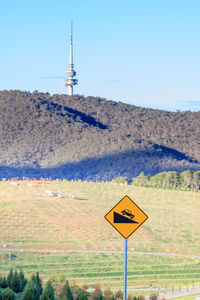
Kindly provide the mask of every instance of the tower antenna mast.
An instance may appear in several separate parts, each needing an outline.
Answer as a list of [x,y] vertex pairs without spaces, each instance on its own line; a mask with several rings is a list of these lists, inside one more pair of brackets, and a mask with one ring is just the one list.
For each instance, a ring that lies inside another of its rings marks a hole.
[[73,58],[73,22],[71,22],[71,32],[70,49],[70,53],[69,60],[68,71],[66,73],[68,77],[65,81],[65,85],[68,86],[68,95],[71,96],[73,95],[73,86],[78,84],[78,80],[73,78],[75,75],[76,77],[76,73],[74,69]]

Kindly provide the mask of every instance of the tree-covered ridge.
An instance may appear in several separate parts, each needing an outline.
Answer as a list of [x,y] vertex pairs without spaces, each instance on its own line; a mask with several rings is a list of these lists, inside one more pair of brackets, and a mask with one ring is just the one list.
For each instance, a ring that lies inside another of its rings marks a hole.
[[137,176],[142,172],[152,175],[164,171],[177,171],[181,172],[188,169],[195,170],[200,170],[200,112],[171,112],[144,108],[107,100],[101,98],[77,96],[69,97],[65,95],[49,95],[48,93],[11,91],[0,91],[0,137],[1,141],[0,154],[0,177],[28,176],[33,177],[50,176],[55,179],[55,173],[59,178],[76,179],[110,180],[118,176],[126,176],[130,178]]
[[89,114],[106,125],[112,130],[117,130],[118,136],[124,141],[132,138],[133,142],[137,142],[147,140],[153,143],[165,146],[187,154],[194,159],[200,160],[200,112],[192,112],[188,111],[182,112],[174,112],[138,107],[120,102],[108,101],[104,99],[96,97],[89,97],[85,98],[80,96],[66,97],[57,97],[55,94],[53,97],[54,101],[64,104],[65,103],[71,107],[76,108],[84,112]]

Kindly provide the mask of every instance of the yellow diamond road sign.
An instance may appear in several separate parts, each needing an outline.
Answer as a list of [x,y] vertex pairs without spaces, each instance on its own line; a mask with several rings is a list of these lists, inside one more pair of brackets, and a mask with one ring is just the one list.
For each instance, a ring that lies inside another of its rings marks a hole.
[[130,199],[127,195],[121,199],[105,216],[105,218],[122,236],[126,239],[142,225],[148,218],[148,216]]

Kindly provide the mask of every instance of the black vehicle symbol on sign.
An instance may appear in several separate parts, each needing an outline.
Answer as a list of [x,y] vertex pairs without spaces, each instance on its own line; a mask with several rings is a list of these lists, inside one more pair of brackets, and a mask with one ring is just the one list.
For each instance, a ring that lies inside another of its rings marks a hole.
[[126,215],[130,217],[132,220],[134,217],[134,216],[130,210],[126,209],[122,211],[121,210],[122,215]]

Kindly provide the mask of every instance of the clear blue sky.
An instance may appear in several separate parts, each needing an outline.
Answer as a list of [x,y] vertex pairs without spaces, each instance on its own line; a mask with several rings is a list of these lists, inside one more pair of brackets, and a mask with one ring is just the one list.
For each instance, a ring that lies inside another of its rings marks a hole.
[[74,24],[74,62],[79,85],[74,88],[75,93],[87,96],[92,95],[141,106],[173,110],[200,110],[200,0],[77,0],[28,0],[3,0],[0,4],[1,17],[0,22],[0,37],[1,41],[0,54],[0,90],[20,89],[32,91],[36,90],[53,93],[67,93],[67,88],[63,86],[69,58],[70,24],[72,19]]

